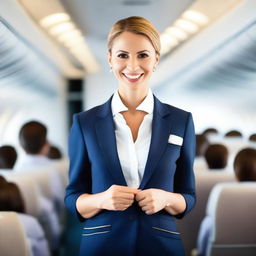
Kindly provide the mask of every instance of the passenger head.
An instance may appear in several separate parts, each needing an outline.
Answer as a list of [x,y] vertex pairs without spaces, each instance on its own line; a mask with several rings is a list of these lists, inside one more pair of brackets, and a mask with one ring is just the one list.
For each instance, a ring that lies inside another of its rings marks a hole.
[[232,130],[228,132],[223,136],[228,137],[242,137],[242,133],[236,130]]
[[213,128],[210,127],[210,128],[205,129],[202,134],[206,135],[209,134],[218,134],[218,133],[217,129]]
[[48,152],[47,133],[47,128],[41,123],[36,121],[32,121],[23,125],[20,131],[19,136],[20,143],[25,152],[29,154],[40,154],[45,148],[45,152],[42,153],[46,154]]
[[235,158],[234,163],[234,169],[236,176],[239,181],[256,181],[256,149],[252,148],[245,148],[238,152],[238,153]]
[[23,199],[20,191],[18,187],[15,183],[7,182],[1,186],[0,193],[0,211],[13,211],[21,213],[24,213],[25,211],[25,207]]
[[108,50],[111,54],[111,52],[114,40],[124,32],[129,32],[147,37],[153,46],[157,55],[160,56],[161,45],[160,42],[160,37],[158,32],[150,21],[142,17],[136,16],[132,16],[127,18],[118,21],[113,25],[109,33],[108,38]]
[[196,156],[203,156],[205,152],[205,151],[209,145],[209,142],[207,138],[204,134],[197,134],[196,137]]
[[60,150],[56,146],[50,145],[48,154],[47,155],[48,158],[53,159],[60,159],[62,158],[62,154]]
[[0,147],[0,169],[11,169],[13,168],[15,163],[17,159],[17,153],[14,147],[5,145],[7,146],[4,146]]
[[0,188],[7,182],[5,178],[4,177],[0,175]]
[[251,136],[250,134],[249,140],[255,142],[256,142],[256,134],[252,134]]
[[228,159],[228,152],[227,147],[221,144],[212,144],[206,149],[205,156],[206,161],[208,165],[209,169],[222,169],[226,167]]

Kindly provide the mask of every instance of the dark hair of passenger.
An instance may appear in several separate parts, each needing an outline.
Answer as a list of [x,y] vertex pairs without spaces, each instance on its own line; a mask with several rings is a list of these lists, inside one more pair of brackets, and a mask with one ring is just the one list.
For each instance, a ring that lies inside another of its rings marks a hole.
[[49,151],[48,152],[47,157],[51,159],[60,159],[62,158],[62,154],[60,150],[56,146],[50,145]]
[[213,133],[218,134],[218,130],[214,128],[206,128],[208,129],[204,130],[202,134],[206,135],[210,133]]
[[252,141],[256,141],[256,133],[251,135],[250,134],[249,140]]
[[7,145],[0,147],[0,169],[12,169],[14,166],[17,159],[17,153],[14,147]]
[[228,137],[242,137],[242,133],[236,130],[232,130],[228,132],[223,136]]
[[0,189],[1,187],[1,186],[5,184],[7,182],[5,178],[4,177],[0,175]]
[[206,150],[209,145],[209,142],[206,136],[207,135],[201,134],[197,134],[196,137],[196,156],[203,156]]
[[206,161],[208,165],[209,169],[222,169],[226,167],[228,159],[228,151],[227,147],[221,144],[212,144],[206,149],[205,156]]
[[252,148],[245,148],[238,152],[235,158],[234,163],[234,169],[236,176],[239,181],[256,181],[256,149]]
[[15,183],[9,182],[7,182],[1,186],[0,193],[0,211],[12,211],[22,213],[26,212],[25,211],[25,206],[24,201],[22,197],[21,193],[18,187]]
[[35,121],[31,121],[23,125],[20,131],[19,136],[20,143],[25,152],[29,154],[37,154],[40,152],[47,141],[47,130],[46,126],[39,122]]

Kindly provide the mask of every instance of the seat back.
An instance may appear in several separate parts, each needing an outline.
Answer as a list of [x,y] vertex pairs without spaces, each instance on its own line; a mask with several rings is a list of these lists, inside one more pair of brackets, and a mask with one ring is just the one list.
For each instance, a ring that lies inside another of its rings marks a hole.
[[68,181],[68,174],[69,164],[69,160],[66,158],[64,158],[60,160],[56,160],[52,161],[53,168],[54,168],[60,177],[62,184],[64,188],[65,189],[67,185]]
[[213,188],[215,184],[228,181],[235,181],[235,177],[233,173],[218,171],[199,171],[195,172],[196,184],[196,194],[197,198],[195,208],[186,216],[182,219],[176,221],[178,227],[181,233],[185,249],[186,255],[190,255],[193,248],[196,248],[196,244],[200,225],[205,215],[208,197],[212,188]]
[[27,241],[26,235],[22,225],[17,214],[13,212],[0,212],[0,254],[6,256],[28,256],[30,255],[29,251],[29,247]]
[[230,255],[234,256],[243,255],[249,256],[256,255],[256,182],[244,182],[242,183],[225,183],[216,185],[212,191],[207,205],[207,215],[211,216],[213,223],[213,232],[208,242],[207,251],[207,256],[226,256]]

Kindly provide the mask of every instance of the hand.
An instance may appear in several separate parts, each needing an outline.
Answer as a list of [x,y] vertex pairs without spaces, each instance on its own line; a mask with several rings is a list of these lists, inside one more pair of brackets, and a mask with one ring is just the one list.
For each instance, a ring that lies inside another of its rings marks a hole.
[[136,198],[135,198],[138,202],[139,205],[146,214],[153,214],[163,209],[168,203],[167,201],[168,197],[167,192],[163,190],[159,189],[145,189],[147,190],[142,190],[136,194]]
[[103,196],[102,199],[101,209],[112,210],[118,210],[122,211],[125,210],[133,204],[135,197],[135,196],[140,190],[126,186],[112,185],[109,189],[102,193]]

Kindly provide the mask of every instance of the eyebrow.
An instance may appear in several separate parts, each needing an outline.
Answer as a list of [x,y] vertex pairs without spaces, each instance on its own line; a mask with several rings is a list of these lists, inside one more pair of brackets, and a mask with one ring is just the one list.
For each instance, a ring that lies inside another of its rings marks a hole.
[[[118,50],[117,52],[129,53],[129,52],[122,50]],[[138,52],[136,53],[150,52],[147,50],[143,50]]]

